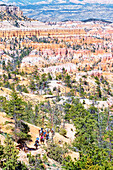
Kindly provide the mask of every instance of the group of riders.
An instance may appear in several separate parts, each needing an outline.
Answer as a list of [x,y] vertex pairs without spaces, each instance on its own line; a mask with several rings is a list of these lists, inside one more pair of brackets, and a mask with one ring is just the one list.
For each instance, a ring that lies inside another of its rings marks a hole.
[[53,128],[49,130],[49,129],[44,130],[42,127],[40,131],[39,129],[39,137],[37,137],[34,145],[36,148],[37,149],[39,145],[39,143],[44,144],[44,143],[46,139],[46,143],[50,138],[50,132],[51,134],[51,138],[52,140],[55,133]]

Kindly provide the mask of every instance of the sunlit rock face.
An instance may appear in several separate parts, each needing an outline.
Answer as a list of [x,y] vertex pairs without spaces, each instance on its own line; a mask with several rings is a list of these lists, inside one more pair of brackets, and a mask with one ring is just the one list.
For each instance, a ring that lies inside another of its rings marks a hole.
[[20,9],[19,7],[11,5],[0,5],[0,12],[6,12],[10,14],[11,15],[15,15],[19,17],[20,17],[24,14],[23,13]]

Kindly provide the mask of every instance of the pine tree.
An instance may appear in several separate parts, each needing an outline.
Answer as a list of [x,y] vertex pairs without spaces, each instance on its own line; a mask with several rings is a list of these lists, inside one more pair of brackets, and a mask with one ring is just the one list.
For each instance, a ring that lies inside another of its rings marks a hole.
[[30,168],[28,169],[35,170],[44,170],[45,169],[43,165],[43,163],[41,159],[40,154],[35,155],[37,156],[33,156],[30,154],[32,153],[28,154],[27,155],[29,162],[29,166]]
[[25,111],[24,120],[28,122],[33,124],[35,120],[35,115],[34,115],[32,107],[33,107],[32,104],[33,103],[28,102],[27,104],[26,102]]
[[24,114],[24,103],[20,97],[19,98],[17,94],[14,90],[11,95],[11,100],[9,102],[9,113],[13,116],[15,124],[14,132],[15,136],[15,140],[17,138],[17,134],[19,131],[19,129],[21,125],[21,121]]
[[3,157],[3,156],[4,151],[3,153],[4,148],[2,144],[1,146],[1,140],[0,142],[0,168],[1,166],[1,161]]
[[28,140],[30,139],[30,135],[28,134],[29,130],[29,128],[27,124],[23,121],[25,116],[25,103],[19,96],[18,98],[18,94],[14,91],[13,92],[11,95],[11,100],[9,102],[9,111],[10,115],[12,115],[14,119],[14,125],[15,123],[14,131],[15,139],[16,141],[21,140]]
[[6,169],[9,170],[15,170],[15,169],[18,164],[17,159],[18,159],[18,155],[19,151],[15,148],[14,143],[10,137],[8,136],[7,136],[4,142],[5,144],[4,150],[2,151],[4,151],[3,158],[3,164],[4,170]]

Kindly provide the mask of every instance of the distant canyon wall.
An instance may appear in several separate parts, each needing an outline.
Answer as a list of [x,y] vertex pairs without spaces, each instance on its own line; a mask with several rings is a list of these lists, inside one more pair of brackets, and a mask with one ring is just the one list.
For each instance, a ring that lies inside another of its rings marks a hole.
[[50,30],[26,30],[28,31],[24,30],[9,30],[11,31],[7,30],[0,30],[0,37],[3,38],[11,38],[15,37],[20,38],[30,37],[34,36],[39,37],[54,37],[52,38],[63,37],[61,36],[65,37],[69,36],[71,37],[73,35],[84,35],[87,33],[84,30],[80,29],[72,29],[74,30],[67,29],[61,30],[57,29],[53,30],[54,29]]
[[23,13],[20,9],[19,7],[10,5],[0,5],[0,14],[2,12],[6,12],[10,14],[11,15],[15,15],[19,17],[20,17],[24,14]]

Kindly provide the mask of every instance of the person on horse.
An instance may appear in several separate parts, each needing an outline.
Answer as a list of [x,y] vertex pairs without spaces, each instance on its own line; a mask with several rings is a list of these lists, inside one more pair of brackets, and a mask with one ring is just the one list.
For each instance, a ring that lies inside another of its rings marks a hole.
[[48,141],[49,137],[49,132],[47,132],[46,137],[46,141]]
[[42,135],[40,139],[41,145],[43,143],[44,145],[44,136]]
[[42,136],[44,132],[43,133],[43,129],[42,127],[40,131],[39,129],[39,135]]
[[34,145],[35,145],[36,149],[38,148],[39,144],[39,137],[37,137]]
[[46,137],[46,129],[43,133],[44,137]]

